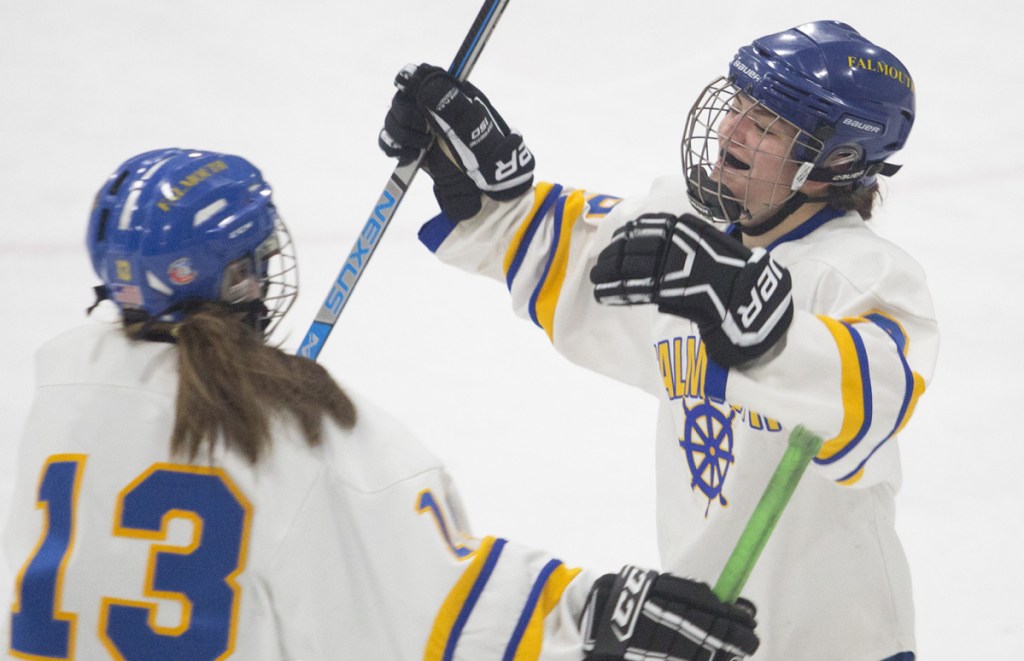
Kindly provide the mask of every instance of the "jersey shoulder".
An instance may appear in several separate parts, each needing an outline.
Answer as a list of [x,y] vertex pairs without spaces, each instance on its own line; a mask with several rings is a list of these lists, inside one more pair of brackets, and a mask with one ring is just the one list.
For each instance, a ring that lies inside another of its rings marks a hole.
[[[616,225],[635,219],[644,213],[667,213],[675,215],[696,214],[687,195],[686,178],[679,174],[660,176],[653,181],[649,190],[642,194],[628,196],[622,199],[614,198],[615,202],[607,215]],[[587,218],[592,221],[595,214],[588,214]],[[601,199],[608,196],[597,196]],[[599,220],[604,216],[598,216]]]
[[772,250],[773,256],[791,271],[796,300],[815,312],[827,314],[848,314],[878,307],[921,319],[934,321],[934,307],[924,270],[914,258],[898,245],[879,235],[853,212],[828,222],[807,235],[796,240],[781,243]]
[[118,325],[105,323],[91,323],[72,328],[52,338],[39,347],[35,355],[36,380],[37,386],[104,385],[151,391],[173,397],[177,383],[173,345],[159,342],[136,342],[126,337]]
[[382,491],[400,482],[411,480],[424,473],[443,470],[443,464],[414,434],[405,424],[357,392],[345,387],[344,389],[355,405],[357,420],[353,429],[343,430],[330,421],[325,421],[326,435],[323,450],[337,478],[349,488],[364,493]]
[[924,270],[911,255],[898,245],[878,234],[855,213],[851,212],[843,216],[831,220],[807,235],[791,241],[784,241],[771,250],[774,257],[791,268],[803,265],[840,274],[864,291],[893,277],[923,282],[925,278]]

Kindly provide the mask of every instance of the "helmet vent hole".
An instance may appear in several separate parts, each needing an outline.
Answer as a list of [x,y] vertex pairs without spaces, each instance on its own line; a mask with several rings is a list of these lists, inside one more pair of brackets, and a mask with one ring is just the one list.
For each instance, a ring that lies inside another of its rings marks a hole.
[[105,208],[101,210],[96,236],[96,241],[101,242],[105,240],[108,219],[109,217],[109,209]]
[[799,103],[801,99],[795,94],[791,93],[787,90],[780,88],[778,91],[779,95],[785,97],[789,100],[793,102]]
[[128,170],[123,170],[117,177],[111,185],[108,191],[108,195],[117,195],[119,189],[129,174]]
[[774,93],[786,99],[791,102],[800,103],[807,101],[808,97],[807,93],[800,89],[781,80],[773,81],[774,85]]

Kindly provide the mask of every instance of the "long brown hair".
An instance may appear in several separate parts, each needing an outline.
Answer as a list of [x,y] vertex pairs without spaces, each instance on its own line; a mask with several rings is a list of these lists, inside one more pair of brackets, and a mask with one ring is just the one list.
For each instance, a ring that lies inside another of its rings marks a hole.
[[829,186],[828,201],[830,206],[846,211],[852,210],[857,212],[865,222],[871,218],[874,204],[876,199],[882,199],[878,183],[875,182],[865,187],[841,186]]
[[[301,428],[310,446],[321,444],[324,418],[328,416],[344,428],[351,428],[356,422],[356,411],[352,402],[323,367],[309,359],[289,354],[265,343],[262,334],[243,321],[239,314],[218,303],[209,303],[188,314],[182,322],[163,330],[170,333],[177,345],[179,376],[175,420],[171,438],[171,451],[194,461],[204,449],[209,456],[220,441],[230,450],[240,452],[251,464],[256,464],[272,446],[271,418],[280,414],[290,416]],[[134,329],[129,325],[125,330],[131,335]]]

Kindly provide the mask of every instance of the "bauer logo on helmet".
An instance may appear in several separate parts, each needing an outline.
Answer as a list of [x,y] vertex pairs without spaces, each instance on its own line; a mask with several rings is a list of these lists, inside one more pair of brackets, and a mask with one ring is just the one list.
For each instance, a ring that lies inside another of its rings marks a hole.
[[746,65],[738,59],[734,59],[732,66],[756,82],[761,81],[761,76],[751,68]]
[[847,116],[842,119],[842,124],[854,128],[859,129],[868,133],[879,134],[883,132],[884,126],[868,121]]

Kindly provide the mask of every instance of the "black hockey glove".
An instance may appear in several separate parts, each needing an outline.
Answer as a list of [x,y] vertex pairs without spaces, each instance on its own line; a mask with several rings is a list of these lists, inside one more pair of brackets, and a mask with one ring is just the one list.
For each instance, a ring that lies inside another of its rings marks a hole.
[[735,606],[723,603],[715,597],[707,585],[669,574],[650,571],[627,565],[618,575],[608,574],[598,579],[591,590],[581,624],[584,641],[585,661],[610,661],[628,659],[669,659],[681,661],[739,661],[757,651],[759,640],[755,634],[754,605],[741,598]]
[[434,183],[433,191],[440,207],[451,220],[459,221],[475,215],[481,208],[480,191],[472,180],[455,165],[433,141],[433,136],[425,119],[412,96],[401,89],[394,97],[378,139],[378,145],[388,156],[398,158],[401,166],[414,160],[422,149],[430,147],[421,166],[430,175]]
[[[443,69],[426,64],[405,66],[395,79],[396,93],[379,137],[379,146],[387,155],[399,158],[400,164],[409,162],[436,136],[446,149],[430,148],[424,167],[434,180],[436,196],[443,209],[452,220],[461,220],[476,213],[480,206],[478,197],[481,192],[499,200],[514,199],[531,188],[533,177],[534,161],[520,134],[509,127],[482,93],[470,83],[456,81]],[[451,160],[447,163],[441,160],[446,151]]]
[[415,97],[407,91],[406,81],[416,65],[408,65],[399,72],[394,82],[398,90],[394,96],[384,121],[384,127],[379,133],[378,146],[389,157],[398,158],[400,165],[404,165],[415,159],[420,151],[430,146],[433,136],[424,115],[417,106]]
[[751,250],[705,221],[688,214],[677,216],[656,213],[643,215],[615,231],[612,242],[600,253],[589,277],[595,286],[595,297],[600,303],[617,305],[656,304],[659,311],[687,318],[697,323],[709,356],[716,362],[726,367],[735,366],[763,355],[783,337],[793,317],[790,274],[762,249]]

